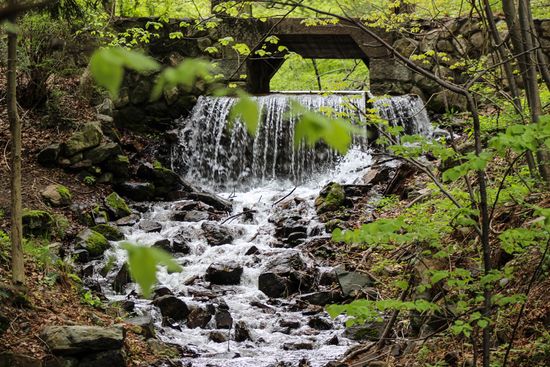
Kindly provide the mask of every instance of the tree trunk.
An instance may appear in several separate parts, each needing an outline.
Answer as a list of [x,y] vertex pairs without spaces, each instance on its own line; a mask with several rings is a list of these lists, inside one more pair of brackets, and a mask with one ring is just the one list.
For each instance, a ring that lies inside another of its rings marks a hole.
[[[17,110],[16,83],[17,33],[8,32],[8,59],[7,82],[7,99],[8,119],[10,124],[11,140],[11,239],[12,249],[11,253],[12,261],[12,279],[15,284],[23,284],[25,281],[25,274],[23,253],[22,246],[22,209],[21,186],[21,125]],[[16,16],[11,16],[10,20],[14,25],[16,21]],[[10,6],[16,6],[16,0],[10,0]]]
[[[538,64],[537,53],[534,48],[529,8],[530,6],[529,0],[519,0],[519,9],[518,14],[525,52],[527,67],[525,78],[526,82],[525,86],[527,98],[530,109],[532,122],[537,124],[540,120],[540,116],[542,113],[542,109],[537,77],[537,68]],[[548,151],[544,147],[540,147],[536,153],[538,162],[538,169],[541,176],[545,183],[550,183],[550,159]]]

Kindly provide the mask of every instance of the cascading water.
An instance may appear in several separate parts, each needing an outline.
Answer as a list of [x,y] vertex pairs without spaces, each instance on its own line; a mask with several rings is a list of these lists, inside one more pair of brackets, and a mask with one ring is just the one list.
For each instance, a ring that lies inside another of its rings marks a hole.
[[[362,119],[357,111],[365,109],[365,98],[361,95],[343,95],[335,94],[328,96],[311,94],[303,95],[292,95],[276,94],[267,96],[257,97],[261,115],[261,122],[256,136],[252,137],[248,134],[244,125],[237,121],[232,128],[228,128],[228,116],[236,99],[231,97],[200,97],[190,117],[180,120],[180,145],[174,148],[174,167],[187,178],[194,181],[200,180],[211,186],[224,187],[263,181],[275,179],[288,179],[295,182],[301,182],[305,178],[334,166],[339,155],[321,142],[314,147],[309,147],[302,143],[298,147],[294,143],[294,131],[299,116],[291,108],[292,100],[311,110],[328,112],[338,117],[347,116],[356,121]],[[362,147],[366,147],[366,139],[356,137],[354,143]]]
[[[196,181],[210,182],[212,187],[231,187],[233,182],[248,182],[248,188],[241,187],[240,192],[218,192],[219,196],[232,201],[234,209],[221,220],[207,211],[197,216],[198,206],[188,201],[171,203],[156,203],[141,217],[141,221],[125,229],[126,240],[146,246],[168,240],[169,245],[183,242],[185,250],[175,256],[184,269],[181,273],[168,274],[164,268],[159,271],[159,283],[168,289],[201,319],[191,321],[191,314],[176,322],[170,320],[148,301],[136,297],[135,285],[129,284],[120,295],[111,290],[106,294],[113,300],[133,299],[136,314],[152,314],[160,339],[180,345],[194,358],[183,358],[184,365],[201,366],[246,366],[263,367],[279,365],[295,366],[305,358],[311,366],[322,366],[341,357],[354,342],[343,337],[343,318],[331,320],[321,309],[303,306],[304,302],[298,296],[271,298],[259,289],[259,277],[268,271],[276,259],[297,257],[313,275],[329,271],[299,252],[299,248],[280,247],[278,243],[276,223],[281,220],[299,220],[308,239],[324,235],[324,226],[317,221],[313,203],[321,188],[328,182],[351,183],[367,173],[371,164],[371,156],[364,146],[356,146],[344,157],[338,157],[333,151],[321,145],[314,148],[295,147],[293,140],[294,117],[284,118],[289,104],[289,96],[276,95],[258,98],[265,118],[256,139],[249,137],[239,123],[228,133],[226,126],[232,99],[201,97],[189,120],[181,120],[180,145],[173,153],[174,166],[180,168],[183,175]],[[421,133],[429,131],[429,122],[417,108],[418,99],[398,99],[385,104],[382,115],[407,124],[406,130]],[[340,96],[310,96],[293,97],[310,108],[319,109],[329,107],[339,112],[351,113],[352,108],[338,105],[346,99]],[[215,285],[221,283],[205,276],[213,264],[221,265],[222,270],[240,269],[235,284]],[[126,260],[126,253],[115,243],[106,258],[115,258],[119,270]],[[233,321],[231,331],[221,327],[217,318],[218,313],[229,313]],[[226,236],[218,236],[214,246],[210,230],[212,226],[222,228]],[[177,218],[176,214],[188,207],[194,207],[194,215]],[[150,231],[143,224],[153,221],[161,225],[160,231]],[[117,274],[117,269],[106,275],[103,280],[112,283]],[[244,326],[248,329],[244,334],[236,328]],[[299,270],[289,269],[292,275]],[[247,211],[252,215],[239,215]]]

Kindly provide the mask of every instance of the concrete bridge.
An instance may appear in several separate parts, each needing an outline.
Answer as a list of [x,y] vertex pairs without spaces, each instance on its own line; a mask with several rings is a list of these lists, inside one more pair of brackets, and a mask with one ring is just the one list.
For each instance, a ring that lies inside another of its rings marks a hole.
[[[278,46],[282,45],[306,58],[319,59],[360,59],[368,66],[370,90],[374,95],[415,93],[428,102],[428,108],[435,112],[442,112],[451,108],[464,109],[464,101],[460,96],[441,90],[437,84],[413,72],[395,59],[380,43],[358,28],[344,24],[322,24],[310,26],[305,25],[302,19],[290,18],[285,19],[275,18],[264,21],[252,18],[247,19],[226,17],[221,17],[216,27],[181,27],[181,21],[194,25],[195,19],[172,19],[157,30],[153,26],[147,29],[153,33],[150,43],[144,45],[153,56],[167,64],[174,64],[186,57],[205,57],[217,63],[227,83],[239,83],[253,94],[270,93],[269,82],[285,61],[285,52],[279,52]],[[426,55],[416,63],[424,68],[458,83],[464,82],[469,76],[465,73],[469,64],[483,58],[487,65],[496,64],[498,60],[491,46],[489,38],[481,21],[473,17],[420,22],[419,33],[405,35],[378,29],[371,29],[379,36],[405,56]],[[550,20],[535,20],[539,44],[548,59],[550,55]],[[158,19],[142,18],[123,18],[116,21],[115,25],[119,30],[137,27],[146,28],[147,23]],[[154,105],[145,109],[146,118],[158,119],[159,110],[169,109],[171,116],[185,112],[171,107]],[[232,47],[240,43],[246,44],[252,50],[248,56],[242,55]],[[136,113],[136,109],[144,110],[139,104],[134,103],[131,119],[144,118]],[[506,38],[506,28],[504,20],[498,20],[497,26],[502,30],[502,39]],[[278,36],[279,44],[273,44],[264,41],[267,35]],[[234,41],[227,45],[221,45],[220,38],[231,36]],[[184,37],[174,38],[173,32],[181,32]],[[166,122],[172,117],[166,116]],[[137,101],[143,98],[133,98]]]

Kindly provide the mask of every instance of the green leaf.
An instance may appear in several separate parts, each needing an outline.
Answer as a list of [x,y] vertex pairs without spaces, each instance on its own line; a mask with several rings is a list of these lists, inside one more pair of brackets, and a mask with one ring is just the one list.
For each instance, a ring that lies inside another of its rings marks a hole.
[[259,123],[260,117],[260,111],[257,102],[244,93],[242,91],[239,95],[239,100],[232,106],[229,117],[231,124],[238,119],[241,119],[245,124],[249,133],[252,135],[256,134]]
[[158,265],[166,266],[169,272],[181,272],[182,270],[181,266],[176,262],[170,254],[158,248],[138,246],[128,243],[124,243],[120,246],[128,252],[128,264],[130,273],[132,278],[140,287],[144,297],[149,298],[153,285],[157,282],[156,274]]

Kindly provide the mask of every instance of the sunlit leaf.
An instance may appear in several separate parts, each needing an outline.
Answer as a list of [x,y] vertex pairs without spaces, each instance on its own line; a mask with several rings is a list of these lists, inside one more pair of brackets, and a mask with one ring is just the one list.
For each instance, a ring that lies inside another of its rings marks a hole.
[[241,119],[245,124],[249,133],[252,135],[256,134],[259,123],[260,117],[260,112],[258,104],[250,97],[244,93],[239,93],[239,100],[232,106],[229,117],[231,123],[237,119]]

